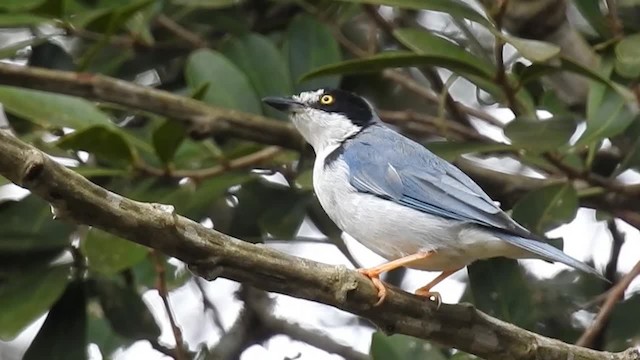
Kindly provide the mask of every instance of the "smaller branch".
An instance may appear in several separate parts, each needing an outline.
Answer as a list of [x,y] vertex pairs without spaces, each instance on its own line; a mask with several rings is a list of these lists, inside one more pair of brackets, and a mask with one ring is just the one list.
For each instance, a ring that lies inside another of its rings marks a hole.
[[616,0],[606,0],[607,8],[608,10],[607,17],[609,24],[609,26],[615,39],[619,39],[624,36],[623,25],[619,17],[617,4]]
[[[470,125],[469,120],[457,105],[457,104],[446,89],[442,80],[437,72],[433,68],[429,67],[421,71],[429,81],[435,92],[439,94],[444,94],[445,105],[448,111],[456,122],[465,125]],[[394,31],[395,26],[384,18],[378,11],[376,7],[372,5],[363,5],[364,10],[378,27],[392,39],[395,40]],[[437,102],[439,103],[440,101],[439,97],[436,95]],[[404,47],[401,43],[400,45]]]
[[176,322],[168,299],[168,292],[166,280],[166,270],[164,264],[163,255],[157,250],[153,249],[150,253],[155,265],[155,269],[157,278],[156,283],[156,288],[163,303],[174,335],[176,346],[173,355],[176,360],[186,360],[189,358],[185,352],[185,347],[181,331]]
[[442,121],[442,119],[432,116],[407,110],[405,111],[396,111],[378,110],[380,117],[386,122],[392,124],[396,124],[404,122],[414,122],[434,128],[436,130],[430,132],[446,137],[451,138],[452,133],[456,135],[459,140],[475,140],[483,142],[493,142],[495,141],[479,133],[474,129],[468,127],[454,122],[446,121]]
[[206,40],[205,40],[197,34],[192,32],[176,22],[174,20],[163,14],[159,14],[155,20],[158,25],[167,30],[173,34],[179,39],[183,40],[195,49],[200,48],[205,48],[209,46]]
[[616,223],[615,219],[611,219],[607,221],[607,226],[610,233],[612,237],[612,248],[609,260],[605,270],[605,277],[614,284],[617,271],[620,252],[623,245],[625,241],[625,237],[620,231]]
[[221,316],[218,309],[212,301],[210,300],[204,287],[204,281],[202,278],[194,276],[193,280],[198,289],[202,297],[203,309],[211,311],[212,315],[213,322],[219,329],[223,335],[227,333],[225,332],[224,326],[221,321]]
[[624,276],[617,284],[612,287],[600,311],[591,325],[582,335],[576,343],[577,346],[589,347],[602,331],[618,301],[622,299],[626,290],[631,283],[640,273],[640,261],[638,261],[631,271]]
[[197,180],[201,180],[217,176],[231,170],[236,170],[251,167],[266,162],[282,152],[282,148],[275,146],[270,146],[251,154],[229,161],[226,163],[209,168],[193,170],[182,170],[160,169],[141,162],[134,165],[137,169],[147,174],[155,176],[167,176],[180,179],[185,178],[191,178]]
[[152,340],[148,340],[151,345],[153,349],[169,357],[174,358],[175,356],[175,349],[172,349],[165,346],[161,344],[156,340]]
[[287,336],[294,340],[300,341],[327,352],[341,356],[346,360],[370,360],[369,356],[353,349],[334,340],[330,337],[319,332],[307,329],[298,324],[290,322],[270,316],[268,319],[263,319],[265,322],[265,326],[272,330],[273,332],[282,334]]

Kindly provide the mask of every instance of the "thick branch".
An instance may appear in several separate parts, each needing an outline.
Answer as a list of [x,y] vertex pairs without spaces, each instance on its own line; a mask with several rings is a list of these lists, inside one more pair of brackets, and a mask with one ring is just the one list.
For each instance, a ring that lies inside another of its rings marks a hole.
[[284,254],[262,245],[245,242],[204,227],[193,221],[175,214],[171,206],[133,201],[99,187],[71,170],[57,163],[35,148],[0,130],[0,173],[15,183],[27,188],[50,203],[57,216],[76,222],[93,226],[138,243],[161,251],[183,261],[200,274],[210,279],[220,276],[268,291],[285,294],[330,305],[368,319],[387,332],[400,333],[426,339],[489,359],[577,359],[640,360],[640,353],[636,348],[620,353],[598,352],[541,336],[489,316],[468,305],[442,305],[439,309],[419,297],[391,288],[385,302],[379,307],[372,307],[377,300],[376,289],[367,278],[342,266],[332,266]]

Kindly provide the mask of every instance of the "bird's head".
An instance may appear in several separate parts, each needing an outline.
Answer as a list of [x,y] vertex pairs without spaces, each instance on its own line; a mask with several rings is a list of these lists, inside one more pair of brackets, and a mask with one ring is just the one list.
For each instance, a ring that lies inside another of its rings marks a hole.
[[364,128],[376,122],[378,118],[371,106],[365,99],[347,91],[336,89],[320,89],[313,91],[307,91],[291,97],[269,97],[262,99],[265,103],[280,111],[287,112],[294,125],[306,140],[314,147],[315,151],[319,152],[328,147],[334,146],[357,133]]

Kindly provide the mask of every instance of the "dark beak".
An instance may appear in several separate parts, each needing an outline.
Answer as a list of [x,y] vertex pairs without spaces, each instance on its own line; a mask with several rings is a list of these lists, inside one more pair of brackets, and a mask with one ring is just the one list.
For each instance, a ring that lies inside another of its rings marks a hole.
[[303,104],[290,98],[282,97],[266,97],[262,99],[262,101],[272,107],[280,111],[289,112],[295,109],[303,106]]

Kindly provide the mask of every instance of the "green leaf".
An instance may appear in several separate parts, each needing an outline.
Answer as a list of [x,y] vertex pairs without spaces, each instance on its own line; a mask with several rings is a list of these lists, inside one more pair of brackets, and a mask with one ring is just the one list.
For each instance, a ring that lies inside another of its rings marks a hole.
[[634,34],[626,37],[616,44],[615,49],[616,60],[615,67],[617,73],[627,78],[633,79],[640,76],[640,34]]
[[4,10],[12,12],[15,11],[22,11],[31,9],[39,5],[45,1],[43,0],[3,0],[0,4],[0,10]]
[[410,9],[421,10],[429,10],[447,13],[453,17],[467,19],[483,25],[488,28],[493,28],[493,24],[482,15],[465,3],[458,0],[339,0],[341,1],[381,5],[394,6]]
[[372,336],[370,355],[372,360],[415,359],[442,360],[447,359],[441,351],[435,346],[426,341],[408,336],[399,334],[388,336],[380,332],[375,332]]
[[0,226],[0,252],[16,252],[28,250],[36,250],[57,249],[69,245],[72,227],[68,224],[53,220],[49,204],[33,195],[29,196],[19,201],[7,201],[0,204],[0,219],[2,219],[2,226]]
[[468,52],[462,47],[446,39],[426,31],[413,28],[405,28],[394,31],[394,35],[403,45],[419,54],[439,57],[445,59],[450,59],[456,62],[462,62],[476,69],[478,73],[484,74],[487,79],[492,79],[496,70],[494,65],[487,62]]
[[59,148],[70,150],[81,150],[86,151],[95,155],[99,158],[101,158],[116,162],[124,162],[129,163],[133,161],[136,157],[134,149],[124,137],[122,132],[111,128],[99,125],[76,131],[63,137],[56,143]]
[[606,342],[607,346],[606,350],[611,351],[622,351],[629,347],[629,344],[633,344],[640,340],[640,333],[636,322],[630,320],[636,318],[637,311],[640,306],[640,296],[637,292],[615,306],[611,314],[610,319],[606,328]]
[[455,161],[460,155],[475,153],[487,153],[513,150],[512,145],[501,143],[468,142],[438,141],[433,141],[426,144],[425,145],[428,149],[437,155],[449,161]]
[[447,57],[432,55],[422,55],[404,51],[390,51],[377,54],[368,58],[349,60],[320,67],[310,72],[303,75],[303,79],[315,78],[315,77],[339,74],[349,74],[373,72],[378,72],[387,68],[402,67],[425,66],[437,66],[447,68],[457,73],[475,75],[485,79],[486,74],[475,67],[471,66],[465,62]]
[[154,148],[161,161],[166,164],[171,162],[176,151],[185,138],[186,134],[184,127],[177,122],[172,120],[166,120],[153,132],[152,139]]
[[94,283],[94,289],[99,299],[103,311],[113,331],[127,339],[136,340],[156,340],[160,335],[160,330],[151,313],[139,294],[132,289],[121,285],[115,282],[104,279],[95,279]]
[[44,323],[24,355],[24,360],[83,360],[87,359],[87,322],[86,307],[85,284],[80,281],[74,281],[69,285],[64,293],[50,310]]
[[531,326],[534,322],[531,290],[522,268],[516,260],[504,258],[493,258],[495,259],[476,261],[468,267],[469,281],[474,305],[479,309],[502,320],[527,328]]
[[30,14],[15,14],[0,14],[0,27],[5,28],[23,27],[37,25],[42,23],[52,21],[48,18]]
[[544,62],[552,59],[556,57],[560,54],[560,48],[553,44],[546,42],[537,40],[518,38],[500,33],[496,31],[494,34],[501,37],[510,44],[515,47],[522,56],[534,62]]
[[[221,48],[221,52],[224,54],[247,75],[256,92],[259,97],[288,95],[294,92],[289,72],[286,66],[286,63],[282,55],[272,42],[267,38],[259,34],[251,33],[232,38],[224,43]],[[286,119],[286,115],[271,108],[263,106],[265,113],[272,117]]]
[[627,88],[616,83],[610,80],[607,76],[603,76],[598,70],[591,69],[571,59],[565,58],[561,58],[561,69],[567,71],[580,75],[605,85],[615,91],[626,100],[630,101],[634,101],[635,97]]
[[0,339],[6,341],[12,340],[26,327],[47,311],[63,292],[67,284],[69,273],[69,266],[57,266],[50,268],[37,268],[11,278],[7,281],[0,283],[0,327]]
[[245,0],[172,0],[173,5],[178,5],[191,7],[211,9],[217,9],[229,7],[241,4]]
[[81,251],[87,257],[89,268],[100,273],[107,275],[115,274],[121,271],[131,267],[145,259],[148,253],[148,249],[143,246],[123,239],[101,230],[95,228],[91,228],[86,237],[81,243]]
[[507,124],[504,130],[505,135],[509,138],[514,146],[527,149],[532,151],[541,152],[561,148],[567,145],[577,126],[573,118],[562,116],[558,116],[548,119],[542,120],[526,117],[520,117]]
[[515,205],[513,209],[513,218],[519,223],[533,232],[538,234],[542,234],[562,224],[567,223],[574,219],[576,215],[579,203],[576,191],[572,185],[568,183],[566,184],[553,184],[531,191],[521,198]]
[[329,28],[312,17],[307,15],[302,15],[295,18],[288,27],[286,38],[286,52],[292,80],[295,82],[296,91],[314,90],[319,88],[336,87],[339,85],[341,76],[332,76],[321,79],[315,79],[311,81],[302,81],[301,76],[306,73],[316,68],[342,60],[340,49]]
[[69,96],[7,86],[0,86],[0,101],[7,112],[23,118],[44,127],[68,127],[76,129],[82,129],[90,126],[107,124],[112,125],[107,115],[99,110],[90,102],[80,98]]
[[212,105],[249,112],[261,114],[261,105],[257,96],[246,75],[234,64],[224,56],[218,52],[211,50],[201,49],[192,53],[187,60],[185,68],[185,76],[187,83],[191,89],[195,89],[205,84],[210,84],[206,91],[202,100]]
[[[99,347],[101,353],[104,359],[114,359],[113,353],[120,347],[128,345],[129,341],[125,340],[117,334],[113,332],[110,326],[102,313],[97,311],[89,311],[88,327],[87,332],[88,342],[95,344]],[[93,309],[95,304],[91,303],[89,305],[89,309]],[[95,307],[98,307],[97,303]]]
[[[587,127],[585,131],[577,141],[576,146],[580,146],[585,145],[602,140],[602,139],[612,137],[621,133],[633,122],[635,115],[629,107],[627,101],[617,92],[610,88],[605,88],[600,102],[597,98],[589,97],[589,109],[592,111],[587,113]],[[591,91],[599,91],[593,85]],[[592,105],[591,101],[595,102]]]
[[609,38],[611,31],[608,22],[606,18],[603,14],[601,10],[601,4],[600,0],[580,0],[573,3],[583,16],[600,36],[604,38]]

